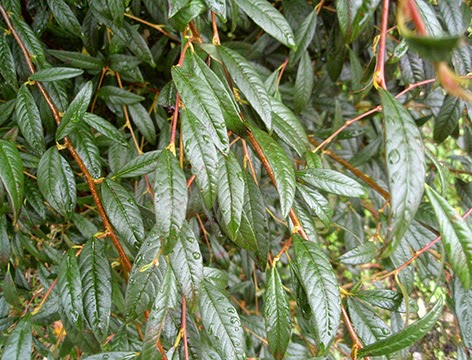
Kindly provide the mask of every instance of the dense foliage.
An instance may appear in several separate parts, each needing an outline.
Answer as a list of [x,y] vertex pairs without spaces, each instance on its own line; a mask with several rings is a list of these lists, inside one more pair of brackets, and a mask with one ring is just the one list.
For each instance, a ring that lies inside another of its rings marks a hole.
[[4,0],[0,2],[0,317],[2,359],[277,359],[342,358],[407,359],[416,351],[426,359],[441,358],[466,359],[472,350],[472,231],[467,218],[472,211],[472,96],[467,83],[472,71],[471,12],[466,1],[386,0],[278,0]]

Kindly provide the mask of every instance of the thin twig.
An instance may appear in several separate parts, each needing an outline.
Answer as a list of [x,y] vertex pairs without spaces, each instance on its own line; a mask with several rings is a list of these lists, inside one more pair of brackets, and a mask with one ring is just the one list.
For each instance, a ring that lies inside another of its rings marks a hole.
[[374,72],[374,83],[386,90],[385,71],[384,67],[385,63],[386,42],[387,32],[387,27],[389,11],[389,0],[383,0],[382,9],[382,17],[380,35],[379,48],[377,60],[376,68]]
[[[351,356],[352,360],[357,358],[357,350],[363,348],[363,346],[354,328],[353,327],[349,317],[344,307],[345,306],[341,306],[341,309],[343,320],[345,324],[349,334],[354,344],[352,349]],[[364,359],[370,360],[369,356]]]
[[182,292],[182,306],[181,323],[181,327],[184,343],[184,356],[185,360],[188,360],[189,358],[188,344],[187,337],[186,316],[186,300],[184,295]]

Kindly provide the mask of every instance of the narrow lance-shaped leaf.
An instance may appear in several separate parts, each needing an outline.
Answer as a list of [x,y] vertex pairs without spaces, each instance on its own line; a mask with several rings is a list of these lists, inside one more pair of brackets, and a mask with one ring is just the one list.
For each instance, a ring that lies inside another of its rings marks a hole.
[[291,28],[287,21],[280,12],[275,9],[267,0],[237,0],[238,4],[245,13],[259,26],[270,35],[288,47],[295,48],[296,46],[293,33]]
[[244,197],[244,183],[241,168],[236,158],[231,151],[225,160],[219,171],[218,192],[218,204],[222,214],[223,220],[228,231],[230,239],[235,239],[239,230],[241,220]]
[[308,207],[311,210],[315,213],[327,228],[329,228],[333,211],[330,206],[328,200],[322,195],[319,192],[299,183],[297,186],[297,191],[300,195],[300,197]]
[[80,331],[83,329],[84,324],[83,291],[82,292],[81,276],[77,260],[73,249],[70,249],[64,256],[58,270],[58,279],[57,284],[59,292],[63,314],[71,324]]
[[56,140],[59,140],[67,136],[77,125],[82,119],[90,103],[93,90],[93,83],[89,80],[82,88],[71,103],[65,112],[60,123],[56,132]]
[[440,231],[447,256],[455,272],[465,289],[470,289],[472,286],[472,232],[469,226],[447,201],[438,194],[434,189],[427,187],[426,192],[439,224]]
[[104,241],[93,238],[87,242],[83,248],[79,258],[79,269],[82,279],[84,315],[87,322],[92,329],[94,334],[100,341],[104,341],[108,334],[108,326],[110,317],[112,301],[112,291],[110,266],[105,255],[105,250]]
[[18,322],[13,330],[10,334],[4,346],[3,351],[2,360],[27,360],[31,359],[32,355],[32,345],[33,339],[32,334],[31,321],[27,317],[22,319]]
[[389,188],[391,196],[391,210],[389,216],[389,225],[388,236],[390,243],[385,256],[394,250],[402,238],[415,215],[420,203],[424,191],[425,173],[425,162],[424,149],[420,133],[414,121],[408,111],[389,93],[383,89],[379,89],[383,110],[385,145]]
[[136,157],[127,163],[118,170],[113,174],[112,179],[119,178],[124,178],[135,177],[147,174],[155,170],[157,165],[156,164],[157,160],[162,152],[161,150],[153,150],[155,151],[150,151]]
[[78,36],[82,35],[82,28],[79,22],[74,14],[70,8],[64,0],[47,0],[48,5],[56,20],[60,27],[64,29],[69,33],[73,35]]
[[140,103],[136,103],[128,106],[129,113],[133,121],[136,125],[139,130],[146,140],[150,142],[151,144],[155,144],[156,138],[156,130],[153,122],[148,112],[144,106]]
[[245,360],[243,333],[240,319],[236,310],[231,304],[220,290],[204,280],[202,288],[202,292],[199,306],[203,325],[213,344],[222,358],[229,360]]
[[455,278],[453,282],[453,293],[454,309],[460,332],[465,348],[472,348],[472,289],[465,290],[461,283],[459,279]]
[[336,334],[339,324],[341,312],[341,307],[340,294],[335,274],[327,257],[319,246],[315,243],[304,240],[298,235],[292,235],[293,243],[295,254],[295,264],[300,275],[300,280],[305,290],[312,313],[313,330],[317,344],[320,353],[325,353],[329,348],[331,342]]
[[289,59],[289,63],[296,64],[301,57],[306,51],[308,47],[311,43],[315,34],[316,29],[317,19],[316,10],[314,9],[305,19],[297,29],[295,33],[296,45],[297,46],[296,51],[292,51]]
[[134,251],[138,249],[144,237],[144,224],[140,212],[132,195],[121,185],[109,179],[105,179],[101,185],[101,196],[103,205],[111,223],[116,229],[118,233],[125,240],[131,251]]
[[312,94],[314,86],[314,81],[315,77],[312,63],[309,55],[307,51],[301,54],[300,62],[298,67],[297,72],[296,78],[294,86],[294,97],[295,109],[296,113],[300,113],[308,104]]
[[64,216],[68,217],[74,210],[76,202],[76,186],[74,174],[69,164],[60,154],[56,147],[50,147],[43,155],[38,165],[38,169],[37,174],[39,190],[51,206],[58,212]]
[[17,81],[15,61],[12,53],[8,44],[6,34],[0,37],[0,73],[7,83],[11,85],[16,88],[17,86]]
[[197,303],[201,288],[201,283],[203,279],[203,267],[202,256],[198,242],[193,231],[188,223],[184,222],[180,235],[174,247],[173,251],[169,254],[171,266],[179,283],[183,293],[191,309],[195,303]]
[[288,214],[291,208],[294,199],[296,186],[295,181],[295,173],[291,162],[280,145],[275,142],[267,133],[256,128],[252,128],[252,133],[258,145],[253,145],[259,146],[261,151],[267,159],[269,166],[270,166],[277,190],[279,194],[281,206],[282,218],[285,218]]
[[454,130],[457,127],[460,116],[464,107],[464,102],[460,98],[453,96],[447,95],[445,98],[438,115],[435,117],[433,136],[434,140],[439,143],[443,142]]
[[435,324],[441,312],[443,305],[442,300],[439,300],[429,312],[422,318],[398,332],[372,344],[368,345],[363,348],[358,350],[357,356],[361,357],[370,356],[376,356],[387,355],[405,348],[413,344],[427,334]]
[[169,149],[162,151],[156,163],[157,167],[154,186],[154,205],[156,217],[156,224],[162,236],[161,240],[164,245],[164,254],[170,253],[178,238],[180,230],[185,220],[188,198],[188,194],[185,176],[176,157]]
[[279,360],[283,359],[291,337],[291,316],[289,303],[286,295],[284,291],[281,279],[276,267],[275,266],[271,268],[268,277],[268,282],[267,291],[265,295],[265,317],[266,329],[270,350],[275,359]]
[[55,67],[49,68],[39,70],[28,78],[31,80],[45,82],[50,82],[62,80],[76,77],[83,74],[84,70],[72,68],[62,67]]
[[82,160],[85,166],[92,177],[92,178],[97,179],[102,176],[101,165],[101,160],[100,151],[95,141],[95,138],[92,133],[89,127],[83,122],[81,122],[72,130],[69,135],[70,139],[76,150],[79,156]]
[[251,105],[259,115],[269,131],[272,123],[271,114],[271,107],[268,93],[262,81],[254,67],[243,57],[238,53],[233,50],[222,46],[217,46],[218,52],[232,79]]
[[22,161],[19,153],[15,146],[12,142],[6,140],[0,139],[0,178],[8,195],[9,200],[11,204],[14,216],[14,222],[16,223],[20,209],[22,205],[24,194],[24,178]]
[[200,190],[204,202],[207,209],[211,209],[217,196],[218,182],[218,169],[219,160],[215,146],[201,128],[199,121],[194,114],[183,108],[181,127],[185,154],[192,166],[191,171],[195,175],[197,184]]
[[194,73],[187,73],[179,67],[174,66],[172,69],[172,78],[185,106],[196,115],[202,124],[207,134],[214,143],[217,148],[225,154],[228,154],[228,139],[224,116],[221,108],[215,100],[215,94],[213,90],[209,85],[208,81],[205,81]]
[[27,85],[22,85],[17,94],[15,111],[16,109],[16,120],[20,128],[22,134],[35,153],[40,156],[46,151],[45,143],[43,130],[40,113],[35,101]]
[[129,146],[123,134],[115,127],[111,123],[104,119],[94,114],[90,113],[85,113],[83,118],[84,122],[105,136],[110,139],[118,142],[124,146]]

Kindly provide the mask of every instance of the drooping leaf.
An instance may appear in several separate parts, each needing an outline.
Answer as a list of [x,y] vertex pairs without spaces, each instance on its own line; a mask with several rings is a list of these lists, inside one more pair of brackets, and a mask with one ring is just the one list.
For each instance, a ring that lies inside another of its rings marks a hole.
[[265,319],[268,341],[270,350],[275,359],[279,360],[283,359],[291,336],[291,318],[289,302],[283,288],[283,285],[279,274],[276,267],[274,265],[268,274],[267,289],[265,296]]
[[58,270],[58,279],[57,284],[59,292],[62,310],[62,312],[69,322],[73,326],[80,331],[83,330],[84,324],[84,303],[81,278],[78,262],[73,249],[70,249],[64,256]]
[[76,184],[73,172],[67,161],[63,158],[55,147],[50,147],[43,155],[38,165],[37,176],[39,189],[44,197],[53,208],[63,216],[68,217],[74,210],[76,203]]
[[336,7],[339,23],[341,30],[348,42],[351,42],[357,38],[365,29],[369,23],[369,18],[371,18],[380,2],[380,0],[365,0],[359,1],[341,0],[336,2]]
[[50,9],[53,15],[59,26],[66,30],[69,34],[76,36],[82,36],[82,28],[79,22],[69,6],[64,0],[48,0],[47,2]]
[[71,103],[65,112],[57,129],[56,134],[56,140],[60,140],[70,134],[71,131],[76,128],[77,124],[81,121],[86,112],[90,102],[93,90],[93,85],[91,81],[88,81],[82,88]]
[[124,239],[131,250],[134,251],[138,249],[144,238],[144,228],[143,221],[135,200],[131,194],[120,184],[110,179],[105,179],[101,184],[101,196],[103,205],[111,223],[115,228],[120,236]]
[[237,0],[237,3],[246,14],[258,25],[266,32],[285,45],[291,48],[296,48],[293,32],[287,21],[280,12],[275,9],[267,0]]
[[188,223],[184,222],[181,233],[174,247],[173,251],[169,254],[171,266],[175,274],[175,276],[186,299],[190,308],[197,303],[200,295],[201,287],[201,283],[203,279],[203,267],[202,256],[198,242],[193,231]]
[[182,134],[185,153],[189,161],[192,166],[191,171],[195,175],[197,184],[201,192],[202,197],[206,207],[211,209],[217,196],[218,188],[218,179],[219,159],[217,155],[217,149],[206,133],[202,131],[201,124],[196,116],[185,108],[182,112]]
[[454,130],[457,127],[460,116],[464,107],[464,102],[459,98],[453,96],[447,95],[445,98],[438,115],[436,116],[434,126],[433,137],[436,142],[440,143],[444,141]]
[[271,116],[271,108],[269,96],[262,81],[254,67],[245,58],[235,51],[223,46],[217,46],[218,53],[229,73],[236,85],[259,115],[269,131],[272,123]]
[[221,211],[223,220],[228,231],[230,239],[235,239],[238,233],[241,221],[244,197],[244,182],[241,168],[236,158],[232,152],[230,152],[219,170],[218,181],[218,204]]
[[28,360],[32,358],[32,345],[33,341],[32,332],[32,327],[30,319],[26,317],[22,319],[18,322],[9,336],[3,349],[2,360]]
[[112,291],[110,266],[105,255],[105,247],[103,241],[92,237],[85,245],[79,257],[79,269],[81,277],[83,293],[83,303],[85,320],[87,321],[97,339],[103,342],[108,335],[108,328],[112,303]]
[[405,348],[413,344],[427,334],[435,324],[441,312],[443,305],[442,300],[439,300],[429,312],[423,317],[402,330],[372,344],[368,345],[363,348],[358,350],[357,354],[359,357],[387,355]]
[[313,66],[309,54],[305,50],[300,57],[300,61],[297,72],[296,79],[294,86],[294,96],[295,110],[297,114],[301,112],[308,104],[312,94],[314,86],[314,82],[315,74],[314,76]]
[[202,317],[202,322],[205,329],[213,344],[222,358],[230,360],[240,360],[245,359],[243,332],[240,319],[236,310],[231,304],[220,290],[204,280],[202,284],[202,291],[199,306]]
[[299,27],[295,31],[296,50],[290,54],[289,62],[295,64],[299,61],[311,43],[315,34],[317,22],[316,10],[313,10],[303,21]]
[[296,172],[297,177],[302,184],[306,184],[324,191],[338,195],[352,197],[360,197],[365,195],[365,190],[358,182],[343,174],[334,170],[317,168],[311,168]]
[[156,138],[156,130],[153,122],[148,112],[144,106],[140,103],[136,103],[128,106],[128,110],[132,119],[134,123],[145,138],[148,141],[152,144],[155,144]]
[[84,70],[72,68],[62,67],[53,67],[39,70],[35,73],[30,76],[30,80],[36,81],[47,82],[52,82],[72,78],[76,77],[83,74]]
[[444,23],[448,30],[451,35],[461,35],[465,29],[463,23],[463,18],[461,15],[461,1],[455,0],[450,1],[444,1],[438,2],[438,7],[441,14],[444,20]]
[[187,73],[181,68],[174,66],[172,69],[172,77],[175,85],[186,107],[199,119],[202,124],[204,129],[217,148],[225,154],[228,152],[228,138],[224,115],[219,105],[215,100],[215,92],[209,85],[209,80],[205,81],[199,77],[196,73]]
[[433,189],[427,186],[426,192],[439,224],[440,231],[447,256],[456,274],[461,281],[464,288],[469,290],[472,286],[472,232],[469,226],[448,202]]
[[336,334],[339,324],[341,312],[341,308],[340,295],[337,282],[336,277],[327,257],[321,248],[316,243],[304,240],[298,235],[292,235],[294,251],[295,251],[295,264],[300,275],[300,280],[307,295],[312,314],[313,331],[320,353],[325,353]]
[[307,186],[298,183],[297,187],[297,191],[300,195],[300,197],[310,210],[315,213],[327,228],[329,228],[333,212],[331,208],[327,199],[323,195]]
[[456,317],[460,330],[460,334],[464,344],[466,348],[472,348],[472,289],[465,290],[460,281],[456,278],[453,283],[453,292],[454,310]]
[[171,151],[166,149],[159,156],[156,163],[156,171],[154,187],[154,206],[156,217],[156,224],[162,236],[164,254],[169,254],[174,246],[178,239],[180,230],[185,220],[188,199],[188,195],[185,175],[176,157]]
[[260,150],[264,155],[266,157],[276,183],[275,185],[279,194],[281,206],[282,219],[288,215],[294,199],[295,193],[295,173],[291,163],[284,151],[267,133],[256,128],[252,128],[252,134],[257,142]]
[[70,139],[74,147],[90,174],[94,179],[99,179],[102,175],[102,170],[101,172],[102,163],[100,155],[100,151],[91,132],[89,127],[85,123],[81,122],[74,127],[69,134]]
[[147,152],[134,158],[123,166],[113,174],[112,179],[119,178],[124,178],[135,177],[147,174],[155,170],[157,166],[157,160],[161,154],[161,150],[155,150],[153,151]]
[[453,36],[433,37],[410,35],[405,37],[405,39],[410,48],[416,52],[422,57],[430,60],[435,62],[446,61],[450,59],[453,50],[459,46],[460,36],[457,35]]
[[402,238],[415,215],[421,200],[424,191],[425,173],[425,162],[424,149],[419,131],[410,114],[392,95],[383,89],[379,89],[383,110],[385,145],[387,164],[388,181],[391,197],[391,210],[389,216],[389,222],[388,237],[390,241],[389,246],[385,255],[394,250]]
[[7,83],[17,88],[17,80],[15,62],[14,58],[7,41],[6,40],[6,35],[0,37],[0,73]]
[[83,119],[83,121],[91,127],[98,131],[105,136],[110,139],[118,142],[124,146],[129,146],[123,134],[108,121],[94,114],[85,112]]
[[0,139],[0,178],[6,191],[7,191],[8,197],[11,204],[14,216],[14,222],[16,222],[23,201],[24,193],[24,185],[23,164],[19,152],[13,143],[6,140]]

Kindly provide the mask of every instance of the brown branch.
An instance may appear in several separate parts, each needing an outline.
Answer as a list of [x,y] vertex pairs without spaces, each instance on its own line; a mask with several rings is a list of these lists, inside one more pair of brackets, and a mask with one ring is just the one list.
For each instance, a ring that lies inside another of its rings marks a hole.
[[[71,154],[84,176],[89,187],[98,211],[108,235],[111,239],[119,254],[120,259],[124,268],[127,273],[131,270],[131,264],[112,227],[98,194],[93,177],[90,174],[84,163],[78,154],[73,145],[67,136],[64,140],[64,144]],[[22,40],[19,36],[10,20],[8,13],[5,10],[1,4],[0,6],[0,12],[10,31],[21,49],[29,70],[33,75],[36,71],[35,67],[32,62],[31,57]],[[36,81],[35,83],[46,102],[54,117],[56,124],[59,125],[62,118],[60,113],[44,86],[41,82]]]
[[171,39],[177,42],[180,42],[180,39],[177,38],[163,29],[165,25],[160,25],[151,23],[147,21],[133,15],[126,13],[123,15],[134,20],[142,23],[160,32]]
[[[344,307],[345,306],[341,306],[341,309],[343,320],[345,324],[349,334],[354,344],[352,349],[351,356],[352,360],[357,358],[357,350],[363,348],[363,346],[354,328],[353,327],[349,317]],[[370,360],[369,356],[364,359]]]
[[187,337],[186,316],[186,300],[184,295],[182,292],[182,306],[181,323],[181,327],[184,343],[184,359],[187,360],[189,359],[188,342]]
[[376,68],[374,72],[374,85],[379,86],[384,89],[387,90],[385,78],[385,55],[386,47],[387,27],[389,11],[389,0],[383,0],[382,11],[382,17],[380,34],[379,49],[377,60]]

